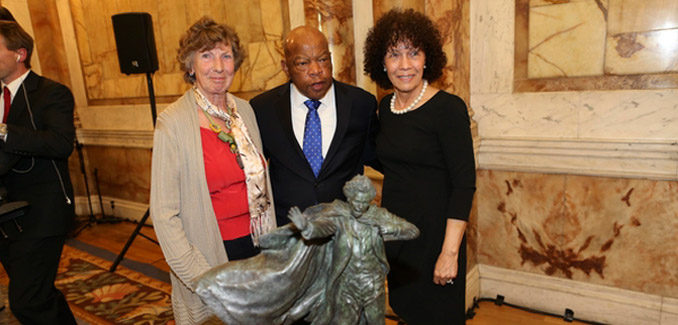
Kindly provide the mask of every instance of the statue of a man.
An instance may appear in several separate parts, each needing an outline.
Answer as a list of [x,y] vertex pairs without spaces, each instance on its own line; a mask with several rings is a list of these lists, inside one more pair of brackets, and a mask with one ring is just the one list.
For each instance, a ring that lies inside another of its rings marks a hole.
[[413,239],[419,235],[419,230],[412,224],[370,203],[377,193],[368,178],[360,175],[346,183],[343,190],[348,202],[338,201],[315,205],[302,212],[297,208],[292,208],[288,214],[293,223],[278,228],[273,232],[260,237],[261,253],[253,258],[228,263],[210,270],[198,279],[196,291],[221,319],[230,324],[246,323],[250,324],[290,324],[302,318],[314,324],[384,324],[385,293],[384,282],[389,269],[384,250],[384,241]]
[[337,275],[332,283],[327,283],[328,287],[336,291],[332,296],[326,294],[327,304],[335,306],[332,318],[339,320],[346,324],[358,324],[362,316],[368,324],[384,324],[385,300],[384,280],[389,269],[384,248],[384,241],[393,240],[409,240],[417,237],[419,232],[416,226],[370,203],[374,199],[376,192],[369,179],[364,176],[357,176],[345,184],[343,190],[348,202],[336,201],[328,205],[319,205],[308,209],[304,215],[296,207],[291,209],[288,216],[300,231],[303,238],[308,240],[333,236],[334,247],[331,271]]

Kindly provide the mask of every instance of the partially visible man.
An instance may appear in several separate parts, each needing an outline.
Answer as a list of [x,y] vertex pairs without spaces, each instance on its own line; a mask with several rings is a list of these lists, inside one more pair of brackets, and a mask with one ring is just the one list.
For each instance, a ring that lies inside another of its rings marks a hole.
[[0,78],[3,90],[2,99],[4,110],[0,110],[0,150],[6,154],[19,156],[9,171],[0,177],[9,192],[9,199],[13,201],[27,201],[32,205],[26,214],[0,224],[5,236],[0,239],[0,259],[9,277],[9,305],[14,316],[23,324],[76,324],[74,317],[63,295],[54,285],[59,261],[67,232],[71,227],[75,214],[71,199],[73,192],[68,170],[68,158],[72,152],[75,134],[73,119],[74,99],[68,87],[37,75],[29,69],[33,46],[33,40],[16,22],[0,21]]
[[376,112],[377,106],[375,97],[366,91],[332,79],[332,62],[327,40],[321,32],[311,27],[303,26],[292,30],[285,39],[283,45],[285,57],[281,64],[291,81],[255,97],[250,102],[255,112],[262,138],[265,154],[268,158],[278,226],[291,222],[287,217],[290,207],[297,206],[303,210],[312,205],[344,198],[341,187],[356,174],[362,174],[365,164],[379,169],[374,149],[378,125]]

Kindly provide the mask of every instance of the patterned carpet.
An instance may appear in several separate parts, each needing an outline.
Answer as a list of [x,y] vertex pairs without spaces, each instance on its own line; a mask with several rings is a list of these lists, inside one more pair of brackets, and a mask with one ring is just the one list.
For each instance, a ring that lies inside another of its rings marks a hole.
[[[171,288],[170,284],[152,278],[122,266],[118,267],[115,273],[108,272],[111,262],[66,245],[63,251],[58,273],[56,285],[64,294],[79,324],[174,324],[170,298]],[[0,313],[0,324],[18,324],[11,314],[8,307]],[[0,287],[5,306],[9,306],[6,296],[8,279],[3,270],[0,276]]]

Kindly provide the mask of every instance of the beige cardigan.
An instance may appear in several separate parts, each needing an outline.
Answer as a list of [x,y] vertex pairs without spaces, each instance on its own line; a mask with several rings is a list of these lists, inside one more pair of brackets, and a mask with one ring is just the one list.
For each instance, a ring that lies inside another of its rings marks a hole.
[[[174,316],[177,324],[198,324],[217,320],[209,309],[194,292],[192,280],[211,268],[222,264],[228,261],[209,194],[206,178],[197,108],[193,94],[190,90],[161,113],[158,117],[155,132],[152,158],[150,214],[161,248],[171,269],[172,301]],[[259,152],[263,156],[259,131],[253,111],[248,102],[236,97],[237,108]],[[275,228],[275,215],[269,223]],[[269,198],[273,199],[269,179]]]

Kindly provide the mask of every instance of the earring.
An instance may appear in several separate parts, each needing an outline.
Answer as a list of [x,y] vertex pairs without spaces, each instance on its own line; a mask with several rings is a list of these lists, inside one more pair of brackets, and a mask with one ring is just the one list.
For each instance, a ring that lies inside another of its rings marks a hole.
[[385,73],[387,71],[386,67],[384,67],[383,70]]
[[425,69],[428,67],[425,65],[422,67]]
[[189,73],[189,77],[193,79],[195,79],[195,72],[191,72],[193,73]]

